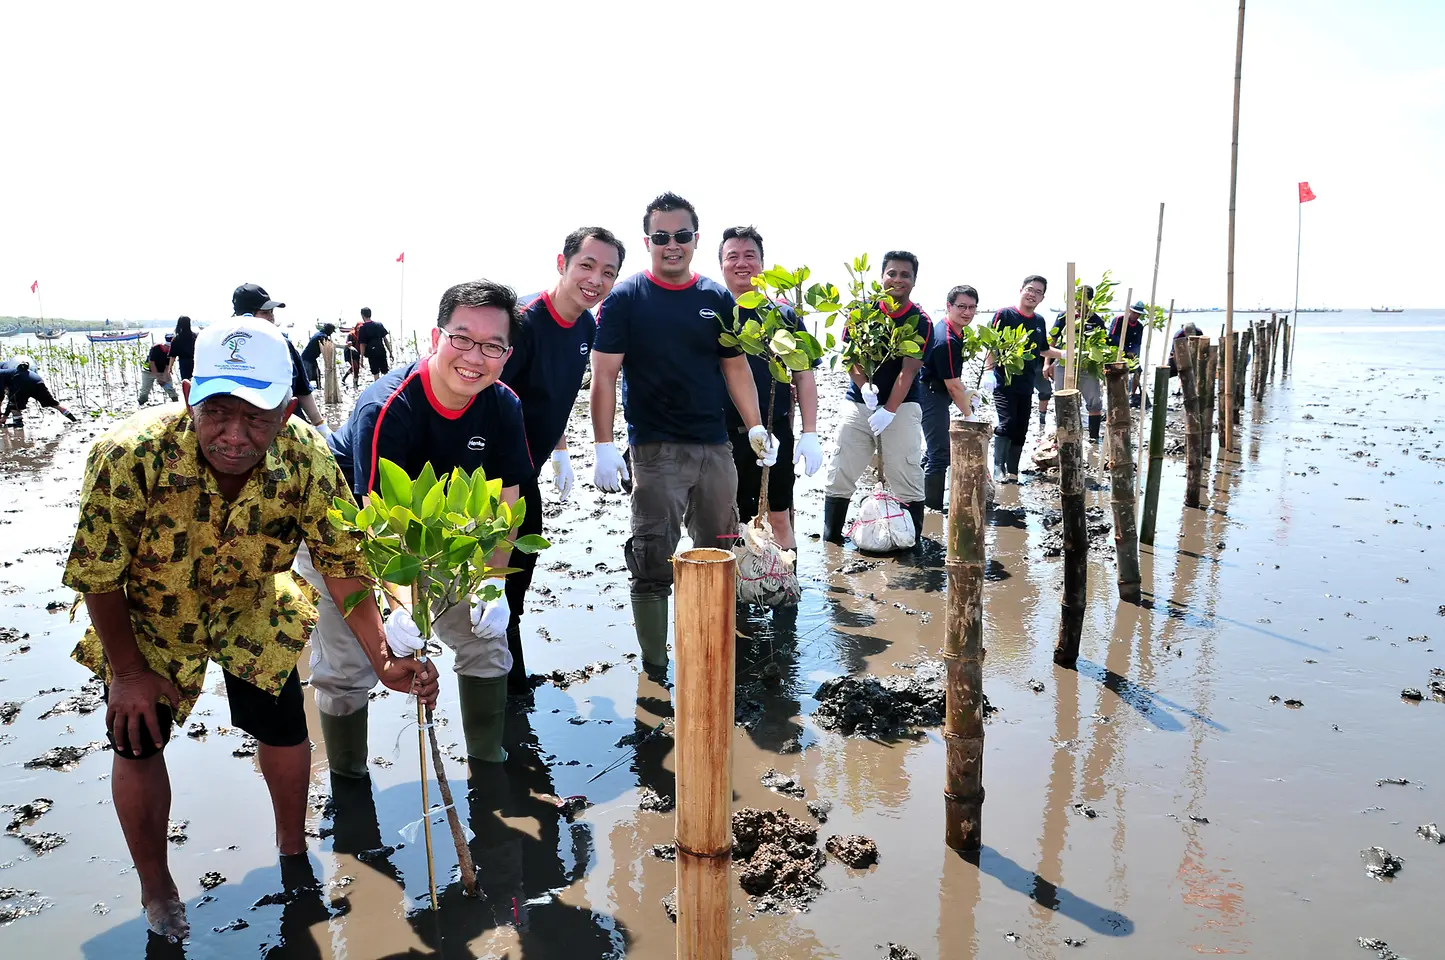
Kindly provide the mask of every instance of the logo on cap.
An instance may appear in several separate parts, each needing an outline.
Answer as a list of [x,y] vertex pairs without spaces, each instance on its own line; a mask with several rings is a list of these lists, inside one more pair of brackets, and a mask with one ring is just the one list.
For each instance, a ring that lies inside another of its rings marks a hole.
[[224,362],[230,364],[247,364],[246,360],[239,355],[239,351],[252,336],[249,332],[237,331],[223,340],[223,344],[229,349],[231,354]]

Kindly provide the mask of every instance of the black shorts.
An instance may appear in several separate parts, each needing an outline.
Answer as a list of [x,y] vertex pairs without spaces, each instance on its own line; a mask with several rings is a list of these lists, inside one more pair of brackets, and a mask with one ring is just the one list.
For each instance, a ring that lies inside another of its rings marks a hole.
[[[294,670],[277,696],[272,696],[249,682],[223,672],[232,725],[252,735],[260,744],[282,747],[295,746],[308,740],[308,732],[299,672]],[[159,703],[157,712],[163,746],[159,749],[147,742],[137,753],[116,743],[110,730],[106,731],[107,740],[118,757],[129,759],[146,759],[158,753],[170,739],[173,725],[173,714],[169,703]],[[108,699],[108,686],[104,693]]]
[[390,371],[385,348],[379,345],[377,347],[368,349],[366,353],[370,371],[373,376],[381,376]]
[[[737,427],[732,434],[732,450],[738,478],[737,499],[740,522],[746,522],[756,516],[758,510],[762,469],[747,439],[745,428]],[[794,443],[791,422],[774,424],[773,431],[779,442],[779,453],[777,462],[769,472],[768,504],[770,512],[788,511],[793,506],[794,474],[793,460]]]

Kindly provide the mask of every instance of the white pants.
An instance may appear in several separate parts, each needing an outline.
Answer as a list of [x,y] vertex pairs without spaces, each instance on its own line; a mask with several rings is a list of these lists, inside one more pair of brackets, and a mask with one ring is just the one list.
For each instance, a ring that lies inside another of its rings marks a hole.
[[907,402],[900,405],[893,420],[880,437],[875,437],[868,423],[871,414],[864,403],[845,403],[844,417],[837,434],[837,450],[831,465],[825,494],[830,497],[852,497],[858,481],[881,446],[883,474],[887,489],[898,499],[910,503],[924,500],[922,457],[921,406],[915,402]]
[[[297,553],[294,569],[321,594],[317,602],[318,622],[311,635],[311,684],[320,711],[336,716],[353,714],[365,707],[378,678],[364,650],[331,598],[323,579],[313,564],[306,544],[302,543]],[[484,641],[472,634],[469,605],[464,601],[451,606],[434,625],[434,634],[455,653],[454,671],[459,674],[487,678],[506,676],[512,667],[512,658],[505,636]]]

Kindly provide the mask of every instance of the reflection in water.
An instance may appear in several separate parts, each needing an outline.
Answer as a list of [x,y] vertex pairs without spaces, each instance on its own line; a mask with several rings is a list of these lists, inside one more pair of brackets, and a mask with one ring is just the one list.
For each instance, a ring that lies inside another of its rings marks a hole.
[[1054,673],[1057,689],[1055,748],[1045,799],[1040,837],[1040,855],[1039,866],[1030,895],[1043,910],[1033,910],[1036,932],[1042,933],[1050,922],[1050,912],[1058,908],[1057,888],[1055,884],[1062,881],[1062,857],[1066,842],[1069,812],[1075,788],[1075,764],[1072,748],[1079,735],[1078,675],[1071,669],[1056,667]]

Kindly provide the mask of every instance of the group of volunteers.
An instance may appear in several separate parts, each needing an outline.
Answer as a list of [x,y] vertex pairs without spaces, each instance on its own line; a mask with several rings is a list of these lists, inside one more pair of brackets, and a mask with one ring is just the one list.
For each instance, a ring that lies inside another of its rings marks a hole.
[[[701,225],[692,203],[666,192],[648,204],[642,219],[647,268],[619,281],[626,250],[615,234],[601,227],[580,228],[564,238],[551,288],[524,297],[489,279],[460,283],[444,291],[423,357],[394,370],[387,331],[364,311],[347,356],[353,377],[366,357],[375,378],[333,433],[312,396],[321,344],[336,331],[323,327],[299,353],[275,326],[275,311],[286,306],[253,283],[234,289],[231,316],[194,334],[183,316],[168,350],[149,356],[143,394],[179,363],[181,405],[144,409],[98,438],[88,455],[76,534],[63,579],[84,598],[91,625],[72,655],[104,680],[115,808],[134,859],[149,926],[158,936],[185,937],[189,924],[165,855],[170,792],[164,745],[193,709],[211,661],[223,670],[232,724],[256,738],[282,860],[303,855],[310,746],[297,660],[309,641],[311,681],[332,776],[367,778],[369,696],[377,683],[435,704],[439,677],[411,617],[366,599],[344,614],[345,600],[368,583],[358,534],[333,526],[327,514],[335,497],[358,501],[379,488],[382,458],[416,476],[428,463],[439,477],[458,467],[500,480],[504,502],[527,501],[521,535],[542,532],[540,469],[550,462],[555,490],[566,500],[576,482],[565,432],[590,363],[594,486],[607,494],[629,491],[630,525],[624,549],[638,649],[650,675],[665,671],[673,556],[685,524],[694,545],[727,547],[759,508],[762,467],[788,457],[810,477],[824,465],[817,429],[818,391],[812,370],[797,371],[790,385],[772,384],[765,363],[719,343],[720,325],[764,268],[763,236],[753,227],[728,227],[717,249],[723,284],[693,272]],[[942,508],[951,407],[968,416],[977,403],[962,377],[963,330],[974,318],[980,296],[967,284],[949,290],[946,318],[936,326],[911,298],[919,261],[907,251],[889,251],[881,268],[895,321],[913,325],[929,344],[921,357],[889,360],[868,377],[850,370],[846,405],[827,482],[823,536],[841,543],[850,498],[870,459],[880,455],[886,485],[921,525],[924,507]],[[433,625],[433,636],[452,650],[464,739],[471,764],[501,763],[506,696],[528,690],[520,622],[536,559],[503,546],[488,561],[493,568],[516,567],[496,601],[455,602]],[[994,325],[1027,327],[1037,350],[1024,376],[990,378],[999,416],[995,462],[1015,476],[1040,366],[1057,356],[1035,311],[1047,287],[1041,276],[1026,279],[1018,307],[999,311]],[[793,468],[772,469],[766,501],[775,539],[794,547]],[[620,452],[614,431],[619,377],[628,453]],[[26,366],[0,366],[10,396]],[[314,607],[292,576],[293,569],[317,590]]]

